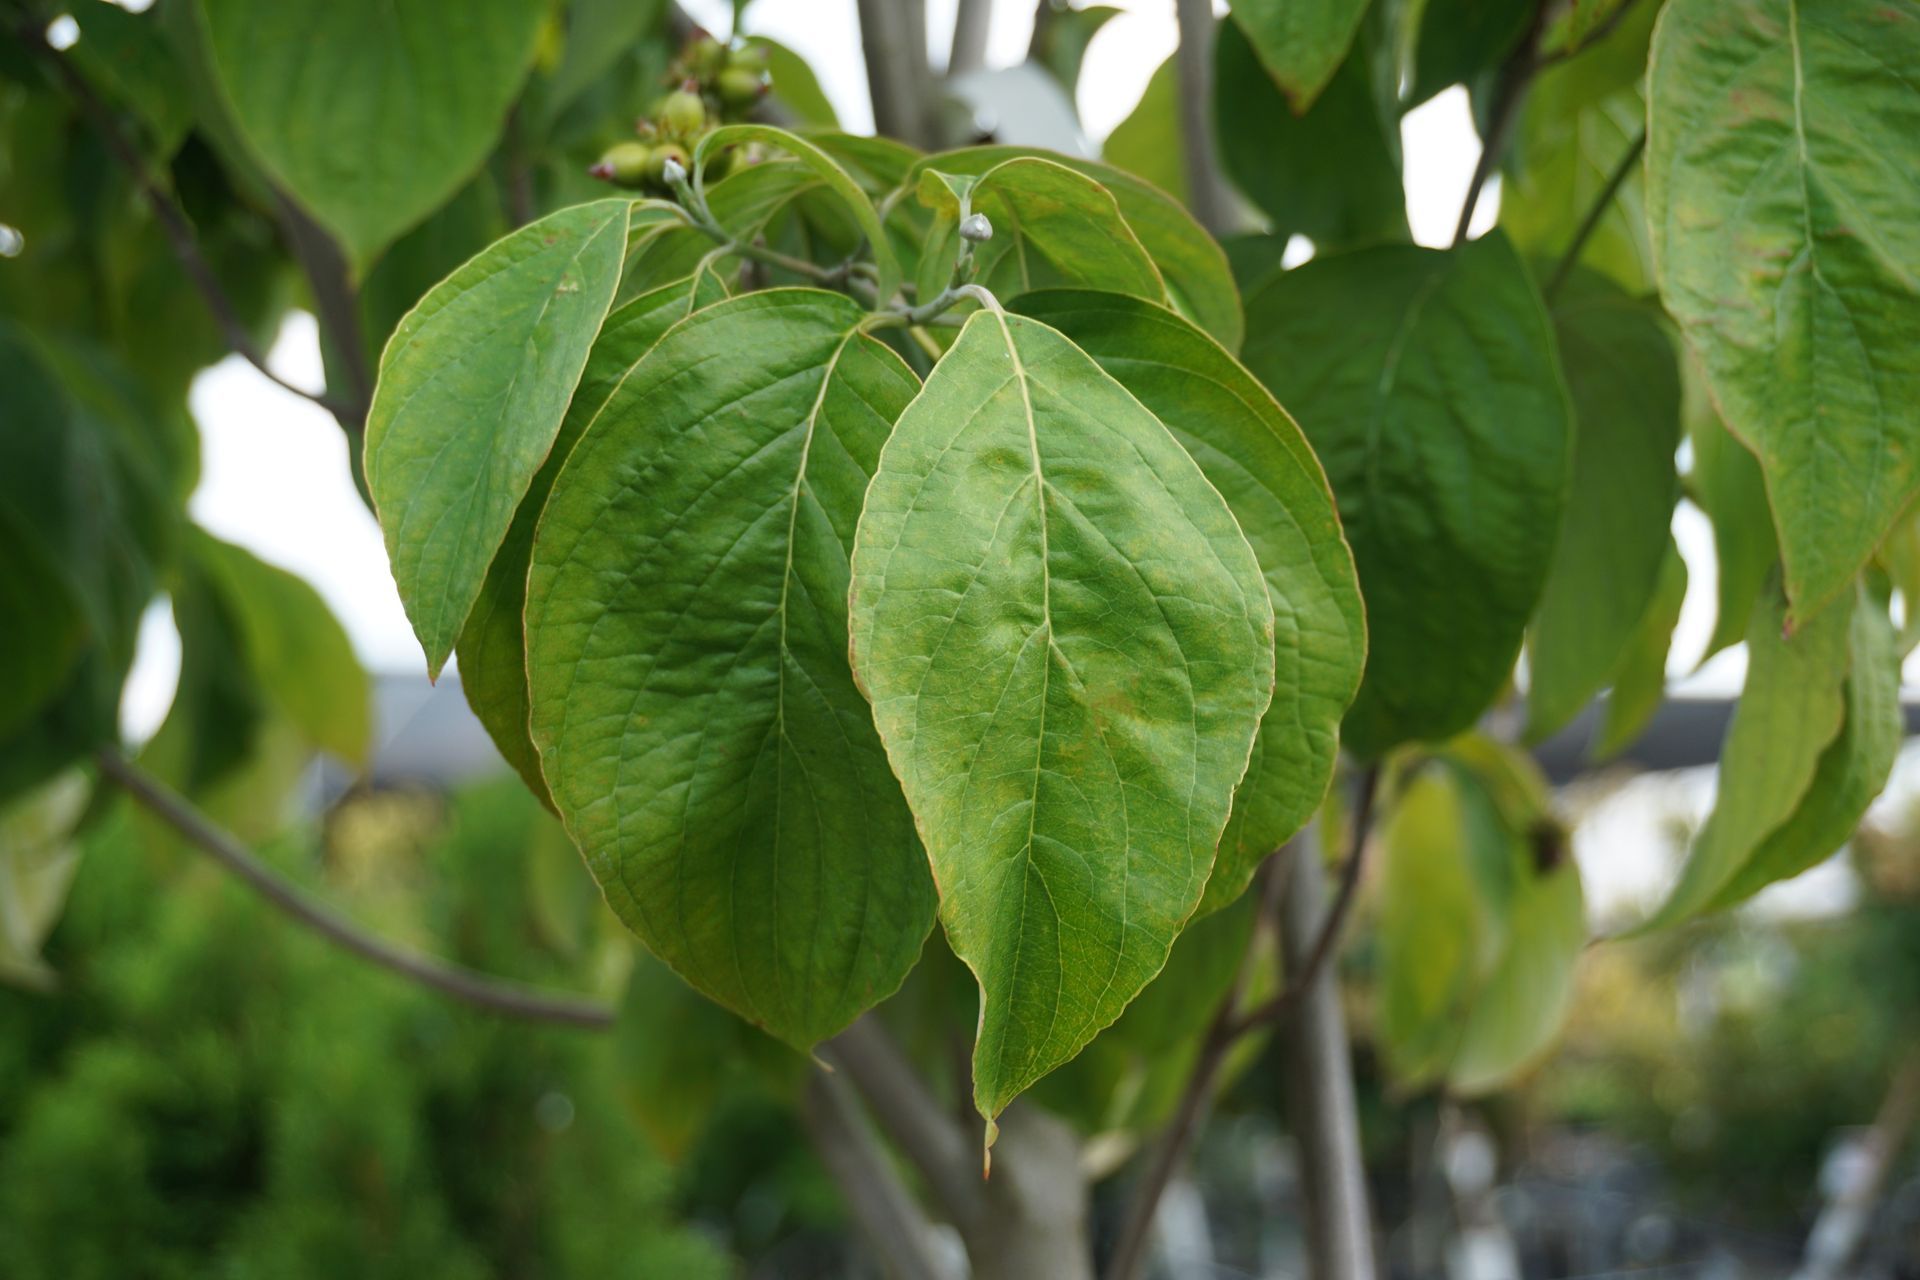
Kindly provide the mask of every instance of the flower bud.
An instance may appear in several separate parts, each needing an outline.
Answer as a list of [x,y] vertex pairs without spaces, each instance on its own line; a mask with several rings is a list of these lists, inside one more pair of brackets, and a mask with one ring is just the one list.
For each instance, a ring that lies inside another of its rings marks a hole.
[[591,176],[625,188],[637,188],[648,177],[653,156],[651,148],[637,141],[619,142],[608,149],[588,171]]
[[670,187],[679,185],[687,179],[690,162],[688,154],[684,148],[676,144],[668,143],[653,149],[649,177]]
[[993,226],[985,214],[975,212],[969,215],[959,223],[958,234],[965,240],[973,244],[979,244],[990,240],[993,235]]

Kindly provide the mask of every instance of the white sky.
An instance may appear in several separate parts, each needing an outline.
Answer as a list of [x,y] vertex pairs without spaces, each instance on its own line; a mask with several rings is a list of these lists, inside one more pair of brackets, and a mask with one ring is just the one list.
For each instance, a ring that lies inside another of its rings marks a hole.
[[[340,617],[364,663],[374,671],[423,671],[423,656],[401,610],[377,526],[351,486],[342,434],[324,411],[274,386],[236,356],[204,372],[194,384],[190,401],[203,435],[203,478],[191,501],[192,514],[205,528],[305,577]],[[1669,844],[1659,825],[1676,810],[1698,816],[1711,801],[1711,778],[1643,782],[1593,811],[1575,840],[1582,864],[1600,909],[1652,895],[1670,876]],[[1406,116],[1403,125],[1409,219],[1417,242],[1445,245],[1479,151],[1464,92],[1455,88]],[[1171,51],[1176,38],[1172,0],[1107,0],[1125,11],[1099,32],[1088,52],[1077,103],[1087,135],[1097,142],[1132,110],[1153,71]],[[846,128],[871,130],[854,0],[756,0],[745,28],[785,42],[809,60]],[[1744,673],[1745,654],[1736,649],[1689,675],[1712,627],[1714,587],[1710,537],[1703,516],[1685,507],[1675,525],[1692,574],[1670,667],[1684,691],[1735,693]],[[179,662],[178,640],[164,604],[149,612],[122,716],[129,735],[138,740],[157,727],[171,699]],[[301,386],[319,386],[321,379],[316,330],[309,315],[291,316],[270,354],[275,370]],[[1023,59],[1032,26],[1032,0],[999,0],[989,45],[989,66],[1011,65]],[[930,56],[942,65],[955,0],[929,0]],[[728,25],[728,0],[682,0],[696,19],[723,33]],[[1848,890],[1815,872],[1799,900],[1843,901]],[[1482,201],[1476,231],[1490,224],[1497,208],[1497,188]]]

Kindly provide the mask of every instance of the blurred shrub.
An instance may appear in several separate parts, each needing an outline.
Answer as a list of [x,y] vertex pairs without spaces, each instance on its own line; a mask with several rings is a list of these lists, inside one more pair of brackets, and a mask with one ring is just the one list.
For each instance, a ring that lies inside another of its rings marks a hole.
[[[9,1280],[234,1277],[466,1280],[470,1277],[702,1277],[733,1271],[714,1242],[674,1221],[674,1181],[622,1104],[610,1036],[518,1023],[469,1011],[370,968],[294,927],[194,856],[147,838],[122,812],[90,837],[67,915],[46,950],[62,988],[50,996],[0,989],[0,1267]],[[495,973],[556,986],[617,992],[628,958],[565,838],[516,783],[468,791],[446,807],[435,798],[392,792],[348,802],[322,839],[289,840],[269,856],[385,933]]]

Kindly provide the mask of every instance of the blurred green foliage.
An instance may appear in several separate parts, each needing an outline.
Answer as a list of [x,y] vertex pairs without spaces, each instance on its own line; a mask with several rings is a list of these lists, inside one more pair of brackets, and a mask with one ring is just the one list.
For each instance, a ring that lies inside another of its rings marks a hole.
[[[735,1270],[710,1235],[679,1224],[676,1176],[650,1148],[621,1098],[611,1036],[523,1024],[467,1010],[374,970],[282,920],[247,891],[116,811],[91,833],[67,914],[46,953],[63,986],[52,996],[0,989],[0,1237],[8,1280],[237,1276],[442,1280],[488,1277],[718,1277]],[[501,783],[452,800],[389,791],[346,803],[323,839],[287,839],[267,853],[384,932],[491,972],[555,986],[618,988],[627,954],[570,847],[522,788]]]

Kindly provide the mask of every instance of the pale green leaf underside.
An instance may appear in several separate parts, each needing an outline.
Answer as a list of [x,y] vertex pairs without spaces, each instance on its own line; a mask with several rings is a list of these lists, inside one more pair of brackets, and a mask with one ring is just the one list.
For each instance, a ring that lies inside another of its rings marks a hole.
[[1773,882],[1794,876],[1823,860],[1851,838],[1870,804],[1884,789],[1905,731],[1899,695],[1900,661],[1892,622],[1872,598],[1862,591],[1854,609],[1849,642],[1850,668],[1845,688],[1845,719],[1840,733],[1822,755],[1806,793],[1790,817],[1764,839],[1714,898],[1709,909],[1720,909],[1742,901]]
[[1326,478],[1299,429],[1261,385],[1210,337],[1176,313],[1145,301],[1110,293],[1058,289],[1023,298],[1017,309],[1060,330],[1161,420],[1226,500],[1262,567],[1275,613],[1275,692],[1238,791],[1201,910],[1216,910],[1243,892],[1259,862],[1302,827],[1324,798],[1337,757],[1340,721],[1358,688],[1366,654],[1366,624],[1351,552],[1345,543]]
[[998,165],[976,178],[947,176],[936,169],[923,171],[919,188],[920,201],[936,211],[921,257],[917,283],[920,298],[934,298],[949,282],[960,241],[957,235],[962,190],[971,212],[986,215],[993,225],[993,237],[974,249],[975,280],[1005,302],[1035,289],[1064,286],[1094,287],[1164,302],[1169,298],[1160,273],[1127,224],[1111,194],[1092,179],[1049,160],[1023,156]]
[[1800,621],[1840,595],[1920,487],[1920,220],[1920,4],[1906,0],[1676,0],[1662,11],[1651,60],[1647,200],[1661,295],[1699,353],[1728,427],[1758,453],[1779,532],[1792,618]]
[[533,55],[537,34],[549,7],[540,0],[226,0],[201,0],[211,60],[236,126],[252,152],[291,194],[342,240],[352,260],[362,269],[387,245],[442,204],[479,168],[492,148]]
[[1558,345],[1575,415],[1573,482],[1563,524],[1529,640],[1528,737],[1542,740],[1572,720],[1610,679],[1648,608],[1670,540],[1669,525],[1678,490],[1674,459],[1680,435],[1681,383],[1675,348],[1655,308],[1630,298],[1598,275],[1580,274],[1555,309]]
[[1653,594],[1613,674],[1611,688],[1589,751],[1590,758],[1601,761],[1618,754],[1636,741],[1657,712],[1665,694],[1666,665],[1674,632],[1686,594],[1689,573],[1671,533]]
[[1506,683],[1547,573],[1569,481],[1571,432],[1550,323],[1527,270],[1497,231],[1450,253],[1394,245],[1320,258],[1279,276],[1250,301],[1246,363],[1299,421],[1332,483],[1367,605],[1370,641],[1366,679],[1342,730],[1348,749],[1367,757],[1409,740],[1442,740],[1470,726]]
[[1701,661],[1743,640],[1753,609],[1780,560],[1779,548],[1760,466],[1752,452],[1726,429],[1701,386],[1697,361],[1688,362],[1686,413],[1691,455],[1689,495],[1707,515],[1713,531],[1716,578],[1716,619]]
[[1540,874],[1523,874],[1515,886],[1503,948],[1476,995],[1447,1070],[1448,1085],[1458,1095],[1473,1096],[1502,1088],[1547,1052],[1570,1010],[1576,963],[1588,940],[1583,889],[1577,865],[1569,859]]
[[524,609],[527,577],[536,525],[554,480],[574,446],[615,389],[667,330],[693,310],[725,299],[725,292],[710,272],[702,271],[646,292],[609,314],[596,340],[548,457],[534,477],[491,566],[457,645],[462,687],[468,702],[500,751],[542,801],[552,804],[529,733]]
[[610,397],[560,470],[536,530],[526,612],[532,731],[552,798],[614,909],[659,957],[706,994],[795,1047],[810,1048],[896,989],[918,955],[933,918],[933,889],[910,816],[847,662],[848,557],[862,498],[883,440],[917,388],[911,372],[882,345],[856,331],[865,312],[844,295],[785,289],[755,293],[697,311],[667,333]]
[[430,673],[437,676],[467,620],[495,554],[535,473],[546,459],[620,279],[629,201],[608,200],[561,210],[498,241],[441,282],[402,320],[382,356],[379,380],[367,424],[365,456],[367,478],[403,604],[427,657]]
[[1295,112],[1303,114],[1318,96],[1347,54],[1368,8],[1367,0],[1235,0],[1230,14],[1256,50],[1265,69],[1286,94]]
[[1273,616],[1258,564],[1226,505],[1164,426],[1072,343],[1033,319],[977,312],[888,440],[861,519],[853,570],[854,663],[932,859],[947,937],[981,984],[982,1002],[974,1060],[975,1103],[988,1118],[1109,1025],[1164,964],[1171,944],[1199,902],[1273,682]]
[[1787,603],[1775,584],[1755,610],[1746,640],[1750,660],[1745,685],[1721,751],[1715,807],[1696,837],[1678,881],[1667,900],[1636,933],[1677,924],[1710,907],[1744,869],[1768,837],[1789,820],[1808,793],[1826,749],[1841,732],[1845,717],[1852,620],[1857,604],[1851,595],[1826,608],[1789,636],[1785,634]]

